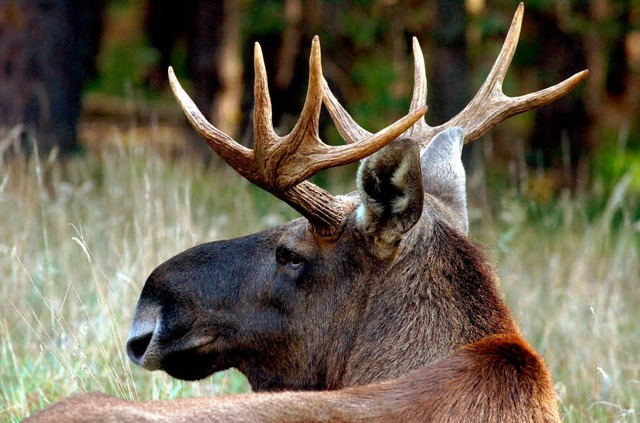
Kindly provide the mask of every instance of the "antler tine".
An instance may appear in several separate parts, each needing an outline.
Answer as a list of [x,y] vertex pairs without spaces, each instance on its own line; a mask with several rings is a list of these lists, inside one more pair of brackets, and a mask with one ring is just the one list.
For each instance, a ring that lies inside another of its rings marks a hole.
[[[474,97],[464,109],[444,126],[462,126],[465,132],[465,144],[469,143],[481,136],[498,123],[508,117],[500,114],[484,116],[484,120],[478,118],[478,113],[470,113],[480,109],[490,113],[496,109],[492,107],[496,102],[509,106],[509,98],[502,92],[502,85],[518,44],[524,12],[524,5],[521,1],[516,11],[501,50],[488,76]],[[490,123],[486,125],[486,119],[491,119]],[[505,111],[509,110],[508,106]]]
[[[416,37],[412,37],[412,44],[414,60],[414,86],[412,98],[409,111],[413,111],[426,104],[427,96],[427,81],[424,57],[419,43]],[[410,130],[410,136],[421,133],[427,130],[427,125],[424,119],[419,119],[416,123]]]
[[263,151],[270,148],[278,137],[273,128],[272,119],[272,106],[269,92],[267,75],[262,52],[260,45],[257,41],[254,45],[254,102],[253,121],[254,135],[254,148],[257,156],[262,156]]
[[570,91],[588,75],[588,69],[577,73],[563,82],[539,91],[517,97],[507,97],[502,90],[502,84],[516,49],[520,33],[525,4],[520,3],[515,14],[501,51],[485,81],[469,104],[457,115],[449,121],[436,127],[430,127],[426,125],[420,140],[422,146],[428,144],[435,134],[449,127],[458,126],[462,127],[465,133],[465,145],[479,138],[496,125],[509,117],[550,103],[565,95]]
[[490,72],[479,92],[486,86],[491,87],[497,85],[501,90],[503,82],[516,50],[518,44],[522,26],[522,21],[524,13],[524,3],[521,2],[518,6],[513,18],[508,32],[503,43],[503,46]]
[[338,131],[342,138],[348,143],[355,143],[371,136],[373,134],[358,125],[338,101],[331,91],[326,80],[323,79],[323,100]]
[[[423,117],[427,110],[427,106],[422,106],[406,115],[393,124],[370,136],[361,141],[341,146],[330,147],[323,155],[323,158],[317,162],[323,168],[329,167],[328,165],[322,164],[340,160],[340,165],[351,163],[366,157],[376,152],[391,142],[414,125],[418,121]],[[335,164],[331,164],[330,166],[335,166]]]
[[318,135],[319,129],[319,117],[322,105],[322,84],[323,78],[322,73],[321,54],[319,38],[316,34],[312,41],[312,46],[309,61],[309,75],[308,88],[302,112],[294,128],[289,136],[288,145],[291,151],[297,149],[306,137],[312,137],[315,142],[321,143]]
[[[478,138],[488,131],[489,126],[479,136],[478,133],[487,119],[493,117],[495,121],[490,127],[498,123],[499,115],[493,116],[483,116],[484,119],[478,119],[479,111],[491,112],[496,108],[492,107],[495,103],[508,104],[508,97],[502,93],[502,85],[518,44],[524,10],[524,5],[522,1],[518,6],[500,52],[489,74],[475,96],[461,112],[448,122],[441,126],[445,127],[454,126],[462,126],[465,133],[465,145]],[[509,116],[503,116],[503,120]],[[437,127],[438,131],[443,128]]]
[[[321,236],[333,236],[341,230],[345,216],[345,207],[342,199],[334,197],[326,191],[305,180],[301,179],[280,187],[277,182],[280,159],[287,158],[281,169],[283,173],[294,173],[307,165],[303,159],[301,166],[295,166],[295,157],[304,158],[304,151],[302,155],[287,151],[288,136],[279,138],[273,129],[271,104],[267,83],[266,72],[260,46],[256,43],[254,64],[255,68],[255,103],[254,118],[255,150],[245,148],[209,123],[179,83],[172,69],[169,67],[169,79],[174,95],[191,124],[221,158],[244,177],[254,184],[270,192],[291,206],[307,218],[314,232]],[[314,127],[317,134],[317,121],[322,102],[320,65],[319,46],[315,46],[316,53],[312,55],[314,87],[315,104],[305,108],[300,126],[304,128],[307,123]]]
[[302,162],[309,162],[310,158],[300,159],[301,152],[317,150],[319,145],[323,145],[318,135],[319,117],[322,101],[321,83],[322,79],[321,58],[319,40],[316,35],[312,43],[312,49],[309,61],[310,65],[309,84],[306,99],[300,116],[294,128],[288,135],[281,137],[276,134],[273,128],[271,103],[268,89],[267,76],[261,49],[259,43],[255,44],[254,65],[255,69],[254,150],[256,159],[266,180],[274,189],[281,190],[290,187],[303,181],[312,175],[307,164]]
[[343,155],[348,151],[354,151],[349,159],[341,164],[346,164],[363,158],[377,151],[409,129],[413,127],[417,122],[421,121],[428,108],[425,104],[411,110],[408,114],[391,125],[374,134],[373,134],[359,126],[342,106],[335,97],[328,86],[327,82],[323,78],[323,100],[340,134],[347,143],[345,146],[331,147],[334,151],[326,153],[333,155]]
[[[415,122],[409,129],[412,135],[414,131],[423,132],[427,129],[425,121],[421,119],[428,108],[425,106],[427,93],[427,82],[423,55],[417,39],[413,37],[413,45],[415,64],[414,90],[411,104],[408,115],[396,123],[400,123],[403,119],[412,120]],[[338,101],[330,89],[326,80],[323,79],[322,83],[323,95],[323,100],[341,136],[349,144],[353,144],[361,142],[366,139],[371,139],[382,134],[372,135],[370,132],[360,127]],[[391,130],[390,126],[381,132]],[[420,117],[416,116],[420,113]]]
[[180,106],[193,127],[205,140],[210,147],[229,165],[250,181],[258,185],[263,186],[255,176],[256,175],[257,167],[254,161],[252,150],[246,148],[238,143],[226,134],[220,131],[205,118],[195,104],[184,90],[177,79],[171,66],[168,70],[168,76],[171,88]]

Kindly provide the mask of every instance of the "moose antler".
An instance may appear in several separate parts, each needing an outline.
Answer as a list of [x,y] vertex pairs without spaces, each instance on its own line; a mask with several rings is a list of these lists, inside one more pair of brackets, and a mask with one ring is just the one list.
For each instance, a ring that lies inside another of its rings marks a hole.
[[341,229],[346,215],[342,200],[334,197],[329,193],[306,180],[321,170],[354,162],[374,153],[392,141],[409,128],[425,114],[426,106],[416,107],[406,116],[375,134],[369,134],[350,144],[341,146],[328,146],[319,139],[318,121],[323,98],[321,59],[319,37],[313,39],[310,60],[309,86],[302,112],[292,131],[287,135],[281,137],[275,133],[272,122],[272,111],[263,56],[259,44],[255,43],[254,60],[255,75],[254,88],[255,103],[254,114],[254,150],[244,147],[209,123],[180,85],[173,71],[169,67],[169,81],[175,96],[191,124],[222,159],[250,182],[270,192],[290,205],[308,219],[316,233],[325,236],[332,236]]
[[[523,3],[520,3],[513,19],[501,51],[487,78],[475,96],[460,113],[444,124],[434,127],[427,125],[424,119],[420,119],[409,131],[409,135],[420,143],[421,147],[426,146],[436,134],[447,128],[457,126],[462,127],[465,134],[465,145],[479,138],[496,125],[511,116],[551,103],[569,92],[588,75],[588,70],[584,70],[558,84],[536,92],[516,97],[507,97],[502,90],[503,81],[516,49],[521,29],[524,7]],[[338,102],[331,92],[326,81],[323,81],[324,101],[342,137],[348,142],[358,142],[371,134],[359,126]],[[413,37],[414,69],[414,88],[410,109],[410,113],[418,109],[426,103],[427,91],[427,82],[423,55],[417,39]]]

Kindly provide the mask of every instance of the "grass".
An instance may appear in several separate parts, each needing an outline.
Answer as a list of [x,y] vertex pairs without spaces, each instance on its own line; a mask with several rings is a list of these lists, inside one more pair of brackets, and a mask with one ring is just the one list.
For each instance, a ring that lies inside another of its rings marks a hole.
[[7,421],[20,419],[34,410],[72,393],[99,390],[127,398],[169,398],[246,390],[246,382],[234,374],[218,375],[213,384],[188,384],[179,382],[159,373],[149,373],[130,365],[123,350],[132,313],[144,280],[153,268],[174,254],[203,241],[237,236],[278,223],[294,214],[274,200],[268,215],[255,216],[251,186],[227,169],[204,169],[196,163],[185,161],[170,164],[144,147],[138,150],[117,149],[60,163],[42,158],[12,160],[2,164],[0,203],[4,211],[0,228],[0,294],[3,299],[0,316],[0,415]]
[[[144,371],[130,364],[123,349],[131,316],[144,280],[152,269],[169,257],[197,243],[244,235],[287,220],[296,215],[285,205],[255,189],[230,170],[214,166],[207,168],[190,159],[165,160],[147,146],[122,147],[127,142],[127,133],[115,133],[115,147],[63,162],[45,157],[19,158],[0,163],[0,281],[0,420],[16,421],[36,410],[73,393],[99,390],[129,399],[165,399],[235,392],[249,389],[243,377],[234,371],[218,374],[203,383],[178,382],[161,373]],[[507,189],[492,196],[499,199],[496,206],[473,209],[472,234],[490,247],[501,276],[503,289],[526,336],[543,355],[554,373],[562,414],[566,422],[636,421],[640,398],[640,343],[637,333],[640,310],[640,233],[635,207],[623,179],[601,214],[586,214],[584,201],[564,199],[548,212],[531,212],[533,206]],[[344,186],[328,178],[333,192],[344,192]]]

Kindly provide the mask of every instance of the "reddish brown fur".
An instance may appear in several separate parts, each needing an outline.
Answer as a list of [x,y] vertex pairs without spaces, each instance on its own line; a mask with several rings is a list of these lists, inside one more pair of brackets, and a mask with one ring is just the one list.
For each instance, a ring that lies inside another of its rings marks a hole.
[[180,422],[197,421],[220,422],[396,422],[559,422],[559,418],[551,378],[538,354],[518,334],[503,334],[488,337],[462,348],[435,364],[421,367],[395,380],[337,391],[251,394],[217,398],[200,398],[162,402],[135,403],[100,394],[89,394],[68,399],[27,420],[31,422],[116,422],[129,421]]

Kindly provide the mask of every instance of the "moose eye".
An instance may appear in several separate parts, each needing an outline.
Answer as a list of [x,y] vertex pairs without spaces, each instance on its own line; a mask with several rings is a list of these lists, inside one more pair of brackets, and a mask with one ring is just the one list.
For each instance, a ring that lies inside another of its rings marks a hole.
[[288,267],[289,269],[296,270],[300,269],[305,263],[305,259],[299,255],[286,248],[282,247],[277,249],[276,254],[276,258],[279,263],[284,266]]
[[292,269],[295,270],[299,269],[303,265],[304,261],[298,256],[294,255],[291,255],[288,260],[287,262],[287,266]]

